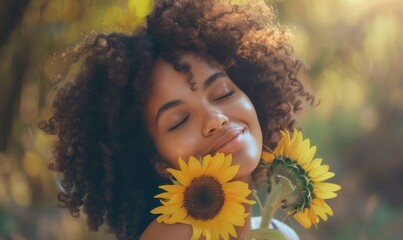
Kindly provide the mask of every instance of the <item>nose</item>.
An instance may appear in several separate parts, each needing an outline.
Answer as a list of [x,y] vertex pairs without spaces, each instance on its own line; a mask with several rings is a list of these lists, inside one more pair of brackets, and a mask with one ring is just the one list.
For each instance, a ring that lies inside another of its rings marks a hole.
[[209,136],[222,129],[225,125],[229,123],[229,119],[225,114],[219,113],[210,113],[210,116],[205,125],[203,128],[203,135],[205,136]]

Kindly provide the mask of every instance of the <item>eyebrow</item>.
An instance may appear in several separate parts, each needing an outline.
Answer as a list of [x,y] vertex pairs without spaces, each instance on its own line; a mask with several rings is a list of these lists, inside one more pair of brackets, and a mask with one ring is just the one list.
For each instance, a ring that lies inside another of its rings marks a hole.
[[[180,100],[173,100],[161,106],[158,111],[155,119],[156,124],[161,115],[166,111],[170,109],[178,106],[184,103]],[[221,77],[227,77],[227,74],[224,72],[220,71],[213,74],[206,79],[203,84],[203,90],[205,90],[211,85],[218,79]]]
[[169,109],[173,108],[182,104],[183,104],[183,101],[179,100],[174,100],[172,101],[171,101],[167,103],[160,107],[158,111],[156,116],[156,120],[155,121],[157,122],[162,113],[168,110]]
[[217,72],[208,77],[205,81],[203,85],[203,89],[206,90],[209,86],[213,84],[214,80],[215,81],[221,77],[227,77],[227,74],[225,72],[219,71],[221,72]]

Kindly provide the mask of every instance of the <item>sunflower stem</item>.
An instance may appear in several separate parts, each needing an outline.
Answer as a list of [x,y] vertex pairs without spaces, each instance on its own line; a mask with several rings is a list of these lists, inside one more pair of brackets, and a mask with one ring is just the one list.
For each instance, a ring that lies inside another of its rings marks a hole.
[[291,204],[297,200],[296,188],[292,182],[286,177],[281,175],[270,176],[269,182],[270,181],[271,190],[267,196],[262,215],[262,220],[259,228],[268,228],[270,224],[272,219],[279,208],[283,206],[284,208],[287,204]]
[[277,184],[274,179],[274,176],[271,180],[270,178],[271,186],[271,190],[267,197],[263,210],[262,216],[262,220],[260,224],[260,228],[268,228],[274,215],[277,210],[281,205],[281,199],[280,201],[281,191],[281,184]]
[[274,229],[254,229],[256,230],[251,230],[245,238],[242,238],[242,240],[253,240],[257,239],[261,240],[265,239],[270,240],[286,240],[286,239],[283,234],[279,231]]
[[263,209],[263,206],[261,201],[256,190],[252,190],[252,194],[254,198],[255,198],[257,203],[258,203],[260,212],[262,213]]

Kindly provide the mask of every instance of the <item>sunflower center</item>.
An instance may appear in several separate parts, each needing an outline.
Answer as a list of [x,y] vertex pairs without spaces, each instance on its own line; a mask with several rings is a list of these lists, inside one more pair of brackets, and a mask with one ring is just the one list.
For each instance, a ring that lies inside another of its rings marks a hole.
[[219,213],[221,209],[224,204],[225,196],[222,186],[216,178],[212,176],[199,176],[201,177],[194,178],[188,187],[186,187],[184,194],[184,206],[187,211],[189,215],[195,219],[206,221],[214,218]]
[[291,203],[288,203],[290,208],[294,209],[298,209],[310,206],[312,202],[312,200],[315,196],[313,195],[314,183],[311,178],[297,161],[291,159],[287,157],[283,158],[278,158],[274,160],[269,172],[269,177],[273,175],[280,175],[285,177],[291,181],[296,187],[297,194],[298,196],[295,202]]

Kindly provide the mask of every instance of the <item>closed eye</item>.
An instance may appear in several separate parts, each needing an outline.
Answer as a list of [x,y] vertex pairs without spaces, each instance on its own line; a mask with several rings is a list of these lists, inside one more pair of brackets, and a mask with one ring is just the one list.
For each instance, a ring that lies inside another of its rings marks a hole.
[[219,97],[214,100],[215,101],[219,101],[229,97],[235,93],[235,90],[232,90],[230,91],[224,95]]
[[179,122],[173,126],[168,129],[169,132],[173,131],[177,129],[182,125],[187,122],[190,117],[190,115],[188,115]]

